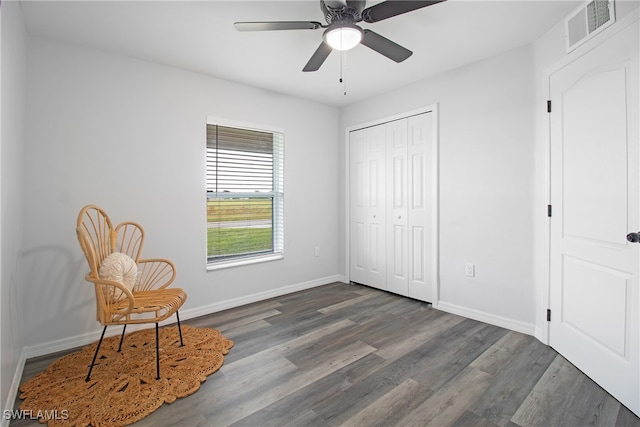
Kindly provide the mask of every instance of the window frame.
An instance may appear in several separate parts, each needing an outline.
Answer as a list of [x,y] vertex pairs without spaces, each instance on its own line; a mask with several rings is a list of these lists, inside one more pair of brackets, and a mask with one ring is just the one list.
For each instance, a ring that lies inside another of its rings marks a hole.
[[[270,125],[262,125],[212,117],[208,116],[206,121],[205,136],[209,125],[214,125],[231,128],[276,134],[280,134],[280,143],[274,141],[273,152],[273,170],[272,175],[274,188],[269,192],[250,193],[246,192],[226,192],[213,194],[225,194],[222,199],[235,197],[250,198],[272,198],[272,203],[272,250],[246,255],[230,256],[226,258],[222,257],[214,261],[210,259],[207,246],[208,238],[205,244],[205,255],[207,271],[254,264],[284,259],[284,157],[285,133],[284,129]],[[208,169],[207,152],[208,143],[205,137],[205,229],[208,230],[207,202],[215,197],[210,197],[207,186]]]

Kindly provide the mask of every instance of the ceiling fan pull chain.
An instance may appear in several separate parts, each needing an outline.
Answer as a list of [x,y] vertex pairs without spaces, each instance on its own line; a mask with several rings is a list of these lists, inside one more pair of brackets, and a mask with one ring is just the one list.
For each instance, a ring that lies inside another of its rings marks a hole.
[[340,81],[343,85],[343,93],[346,97],[347,93],[346,78],[346,51],[342,51],[341,53],[340,70]]

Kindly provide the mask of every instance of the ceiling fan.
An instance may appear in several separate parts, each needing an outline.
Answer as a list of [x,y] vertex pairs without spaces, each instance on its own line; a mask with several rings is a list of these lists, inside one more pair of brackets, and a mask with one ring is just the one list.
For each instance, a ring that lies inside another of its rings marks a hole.
[[303,69],[304,72],[317,71],[334,49],[344,51],[351,49],[357,45],[362,44],[398,63],[403,61],[412,55],[411,51],[384,37],[368,29],[363,29],[355,24],[359,22],[373,23],[445,1],[441,0],[422,1],[418,0],[401,1],[397,0],[387,0],[365,9],[366,0],[320,0],[320,5],[328,25],[324,25],[315,21],[283,21],[261,22],[237,22],[233,24],[238,31],[304,30],[315,30],[319,28],[325,28],[323,40]]

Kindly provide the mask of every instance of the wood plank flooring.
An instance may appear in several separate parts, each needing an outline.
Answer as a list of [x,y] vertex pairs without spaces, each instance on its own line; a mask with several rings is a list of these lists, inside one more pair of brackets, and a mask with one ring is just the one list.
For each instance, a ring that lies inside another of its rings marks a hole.
[[[553,350],[532,337],[436,310],[428,304],[358,285],[335,283],[186,321],[193,326],[217,328],[235,343],[221,370],[209,377],[198,392],[161,408],[135,425],[142,426],[506,426],[640,426],[640,419]],[[27,361],[23,381],[43,370],[58,354]],[[35,421],[12,421],[11,426],[40,425]]]

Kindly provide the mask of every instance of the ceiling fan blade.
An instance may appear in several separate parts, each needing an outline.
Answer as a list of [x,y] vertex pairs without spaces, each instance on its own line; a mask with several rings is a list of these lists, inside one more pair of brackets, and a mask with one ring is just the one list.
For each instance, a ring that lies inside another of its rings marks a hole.
[[311,21],[274,21],[270,22],[239,22],[233,23],[237,31],[260,31],[283,30],[314,30],[322,27],[322,23]]
[[317,71],[324,62],[331,52],[332,48],[326,43],[323,40],[322,42],[303,69],[304,72]]
[[370,30],[365,29],[363,38],[360,43],[398,63],[403,61],[412,55],[412,51],[409,50],[386,38]]
[[429,1],[415,0],[404,1],[400,0],[388,0],[365,9],[362,13],[363,21],[369,23],[373,23],[402,14],[439,3],[440,3],[446,0],[433,0]]

